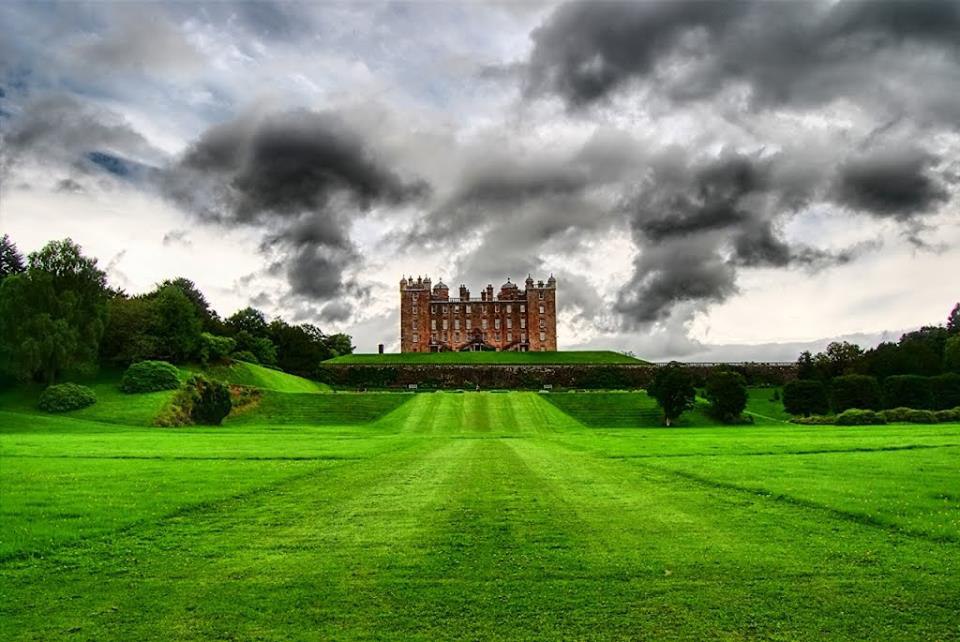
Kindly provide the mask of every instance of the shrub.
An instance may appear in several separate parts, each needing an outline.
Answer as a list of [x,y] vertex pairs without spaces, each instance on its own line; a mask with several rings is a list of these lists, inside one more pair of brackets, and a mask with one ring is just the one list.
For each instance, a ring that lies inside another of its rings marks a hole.
[[121,390],[126,393],[138,393],[177,389],[180,385],[179,370],[170,363],[162,361],[141,361],[130,366],[123,375],[121,383]]
[[40,395],[38,405],[40,409],[51,413],[64,412],[87,407],[96,403],[96,396],[93,390],[88,387],[72,383],[65,383],[48,386]]
[[912,409],[907,413],[907,417],[906,421],[913,423],[932,424],[937,422],[936,414],[933,411],[920,409]]
[[208,332],[201,333],[200,344],[200,356],[201,362],[205,365],[212,363],[222,362],[233,352],[236,347],[236,342],[233,338],[214,335]]
[[820,380],[797,380],[785,384],[783,392],[783,403],[786,410],[789,414],[808,416],[812,414],[822,415],[828,412],[829,406],[826,388]]
[[220,425],[222,421],[229,413],[232,407],[230,391],[227,385],[218,381],[211,381],[197,374],[188,383],[188,389],[192,390],[193,402],[191,410],[191,417],[197,424]]
[[251,352],[247,350],[241,350],[235,352],[231,355],[233,359],[250,363],[256,364],[260,363],[256,356]]
[[880,406],[880,390],[876,378],[864,375],[846,375],[836,377],[832,380],[831,389],[832,404],[834,412],[841,413],[849,409],[861,409],[878,410]]
[[887,422],[905,422],[909,421],[908,416],[913,409],[906,407],[896,407],[898,408],[886,409],[881,412]]
[[883,385],[883,395],[885,406],[889,408],[898,407],[907,407],[917,409],[924,409],[932,407],[932,397],[929,377],[914,375],[895,375],[885,378]]
[[933,399],[933,408],[942,410],[954,408],[960,406],[960,374],[954,373],[948,373],[930,378],[930,386]]
[[881,414],[869,409],[862,409],[850,408],[836,416],[836,425],[877,425],[887,423]]
[[725,422],[733,422],[739,419],[747,403],[747,394],[745,378],[737,372],[726,372],[720,371],[712,374],[708,377],[706,388],[706,396],[711,404],[710,412],[715,417]]
[[200,375],[194,375],[174,397],[170,405],[155,421],[155,425],[168,427],[194,424],[219,425],[229,413],[232,407],[231,394],[228,386],[218,381],[211,381]]
[[809,415],[811,416],[799,417],[794,417],[791,421],[792,423],[804,425],[832,425],[836,423],[836,417],[832,415]]
[[939,423],[947,423],[960,422],[960,407],[952,408],[953,409],[938,410],[933,413]]

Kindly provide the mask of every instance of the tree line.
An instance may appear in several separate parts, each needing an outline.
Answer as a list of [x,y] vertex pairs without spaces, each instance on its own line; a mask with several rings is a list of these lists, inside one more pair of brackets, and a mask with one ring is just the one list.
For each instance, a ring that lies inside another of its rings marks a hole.
[[783,399],[786,410],[792,414],[805,416],[844,412],[851,409],[872,410],[902,408],[945,410],[960,406],[960,302],[949,313],[945,324],[925,327],[902,335],[898,342],[885,342],[867,351],[850,342],[833,342],[820,353],[802,352],[797,363],[797,380],[785,386]]
[[48,242],[44,247],[25,258],[7,234],[0,238],[0,371],[5,377],[52,384],[68,373],[89,374],[102,365],[125,366],[150,359],[179,363],[220,361],[228,357],[258,363],[307,377],[315,377],[321,361],[354,351],[350,335],[326,334],[312,323],[291,324],[278,317],[269,321],[263,312],[248,306],[223,319],[212,309],[203,293],[188,278],[167,279],[145,294],[132,295],[108,285],[106,275],[95,258],[85,256],[80,246],[69,239]]

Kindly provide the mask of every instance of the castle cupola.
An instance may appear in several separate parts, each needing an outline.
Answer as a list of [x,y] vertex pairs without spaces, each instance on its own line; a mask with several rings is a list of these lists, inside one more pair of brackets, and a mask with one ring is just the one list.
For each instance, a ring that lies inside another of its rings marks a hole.
[[529,273],[526,279],[525,284],[527,288],[532,288],[534,285],[534,281],[531,275]]
[[440,280],[437,284],[433,286],[433,298],[440,300],[447,300],[449,297],[449,287]]
[[553,274],[551,272],[551,274],[547,281],[547,287],[554,288],[556,287],[556,280]]

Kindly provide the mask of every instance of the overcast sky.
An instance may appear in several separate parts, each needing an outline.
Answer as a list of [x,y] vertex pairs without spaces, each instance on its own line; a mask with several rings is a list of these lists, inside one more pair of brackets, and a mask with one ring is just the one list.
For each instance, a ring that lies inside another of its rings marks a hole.
[[0,227],[26,252],[68,235],[101,260],[113,285],[135,294],[176,275],[194,279],[223,316],[250,303],[270,314],[353,334],[360,350],[398,346],[398,281],[409,273],[472,288],[557,275],[560,348],[610,347],[654,359],[792,359],[800,349],[844,335],[868,345],[923,324],[940,323],[960,296],[960,1],[905,2],[427,3],[1,3],[0,16]]

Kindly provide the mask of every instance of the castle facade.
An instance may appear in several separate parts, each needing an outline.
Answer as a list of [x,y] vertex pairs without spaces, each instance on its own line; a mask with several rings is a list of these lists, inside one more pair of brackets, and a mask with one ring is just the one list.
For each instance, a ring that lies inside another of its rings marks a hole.
[[528,277],[522,290],[508,278],[495,296],[492,284],[488,284],[478,299],[472,298],[468,289],[463,284],[459,288],[459,297],[450,298],[448,287],[441,281],[433,286],[429,278],[402,278],[400,282],[401,308],[401,352],[462,351],[488,350],[541,351],[556,351],[556,280],[552,275],[545,283]]

